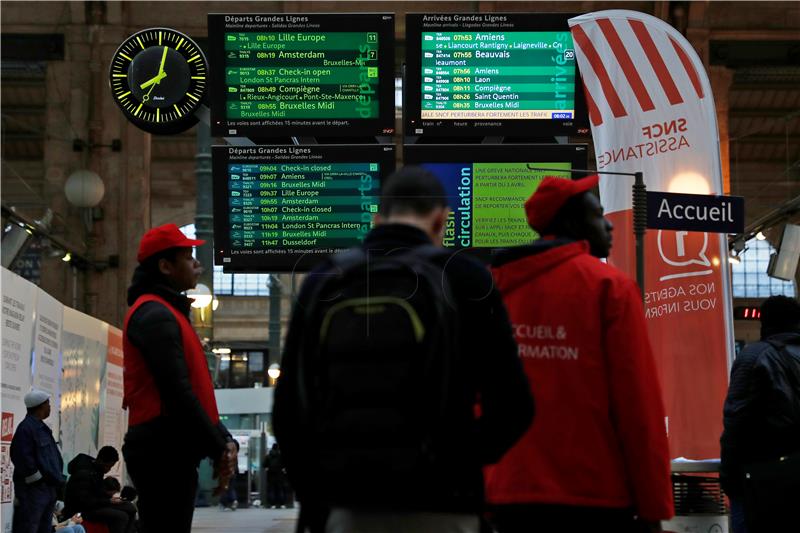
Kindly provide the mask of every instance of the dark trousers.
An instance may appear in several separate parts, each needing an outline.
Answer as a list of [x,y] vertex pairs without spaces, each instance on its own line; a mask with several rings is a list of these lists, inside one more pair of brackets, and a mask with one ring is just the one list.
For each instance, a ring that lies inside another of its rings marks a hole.
[[646,531],[644,524],[635,520],[632,511],[625,509],[613,509],[555,505],[522,504],[518,505],[498,505],[491,509],[492,522],[498,533],[638,533]]
[[289,504],[286,474],[282,472],[275,472],[267,471],[267,501],[269,505],[281,506]]
[[100,508],[85,512],[84,516],[87,520],[104,524],[108,527],[110,533],[130,533],[133,529],[135,523],[136,509],[134,505],[129,502],[122,503]]
[[128,473],[138,493],[138,505],[140,530],[143,533],[190,533],[198,480],[197,461],[183,457],[178,454],[165,454],[164,449],[164,440],[144,444],[140,442],[134,444],[126,442],[122,449]]
[[13,533],[51,533],[52,527],[53,508],[56,502],[56,489],[42,482],[26,485],[22,483],[15,484],[15,492],[19,505],[14,507],[13,526]]

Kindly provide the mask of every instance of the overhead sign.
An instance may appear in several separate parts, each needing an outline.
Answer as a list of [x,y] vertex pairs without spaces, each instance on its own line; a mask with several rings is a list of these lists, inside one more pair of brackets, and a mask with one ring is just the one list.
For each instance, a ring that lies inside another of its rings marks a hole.
[[743,233],[745,217],[743,197],[735,196],[709,195],[671,193],[647,191],[647,229],[658,229],[720,233]]

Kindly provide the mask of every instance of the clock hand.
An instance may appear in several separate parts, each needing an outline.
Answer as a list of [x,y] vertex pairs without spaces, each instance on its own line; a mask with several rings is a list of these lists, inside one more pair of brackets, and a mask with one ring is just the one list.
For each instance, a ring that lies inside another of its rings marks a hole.
[[158,83],[153,83],[153,84],[148,92],[143,96],[142,101],[145,102],[149,101],[149,96],[157,84]]
[[162,71],[158,75],[151,79],[146,81],[140,85],[140,89],[144,89],[151,85],[158,84],[163,78],[167,76],[167,73]]
[[164,73],[164,66],[167,54],[168,48],[167,46],[164,46],[164,50],[162,56],[160,65],[158,75],[160,75]]
[[167,76],[166,72],[162,72],[161,74],[149,82],[148,83],[152,82],[150,89],[143,97],[142,101],[146,103],[149,99],[149,96],[155,87],[155,86],[159,84],[162,79]]
[[164,70],[164,66],[167,54],[168,47],[164,46],[164,51],[163,51],[158,73],[156,76],[146,81],[139,86],[142,90],[151,85],[159,83],[167,75]]

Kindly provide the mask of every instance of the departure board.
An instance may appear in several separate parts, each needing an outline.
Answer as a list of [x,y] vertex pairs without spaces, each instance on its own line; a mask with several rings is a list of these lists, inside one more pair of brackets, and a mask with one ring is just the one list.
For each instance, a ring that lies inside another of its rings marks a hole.
[[[571,178],[570,170],[585,168],[587,156],[586,145],[509,145],[408,145],[404,147],[405,164],[419,165],[435,174],[440,180],[447,194],[450,212],[445,229],[443,245],[450,248],[472,249],[479,256],[488,257],[493,249],[530,243],[536,236],[527,223],[524,204],[544,177],[550,175]],[[555,169],[545,171],[538,168]]]
[[213,148],[215,242],[215,259],[227,271],[259,271],[268,272],[306,270],[319,262],[328,255],[361,243],[371,227],[373,216],[378,212],[380,189],[384,178],[394,170],[394,145],[314,145],[309,146],[220,146]]
[[586,120],[573,42],[567,23],[567,15],[509,14],[482,14],[442,14],[408,15],[407,20],[407,128],[410,135],[474,135],[477,128],[481,133],[499,135],[517,134],[566,135]]
[[394,130],[394,58],[394,16],[389,14],[354,14],[332,15],[310,14],[277,14],[271,15],[232,14],[228,15],[209,15],[209,33],[211,42],[212,94],[212,130],[215,135],[260,138],[273,136],[374,135],[391,134]]

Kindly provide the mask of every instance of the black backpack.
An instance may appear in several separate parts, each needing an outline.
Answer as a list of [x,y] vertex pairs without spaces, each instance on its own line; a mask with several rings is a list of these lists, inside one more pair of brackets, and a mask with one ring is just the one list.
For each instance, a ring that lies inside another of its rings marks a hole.
[[744,496],[747,527],[750,533],[768,533],[791,530],[797,524],[796,509],[800,496],[800,364],[795,345],[793,354],[782,340],[771,338],[766,341],[775,349],[762,354],[759,363],[764,369],[763,379],[768,380],[769,394],[768,412],[763,415],[775,433],[760,436],[768,441],[777,440],[774,444],[781,448],[780,455],[772,460],[744,465]]
[[370,256],[362,249],[349,250],[332,258],[333,268],[316,287],[306,310],[307,326],[298,359],[300,413],[316,484],[331,500],[367,502],[384,500],[413,487],[424,473],[434,468],[443,448],[440,436],[446,431],[458,319],[450,288],[443,271],[434,261],[447,252],[430,244],[379,256]]

